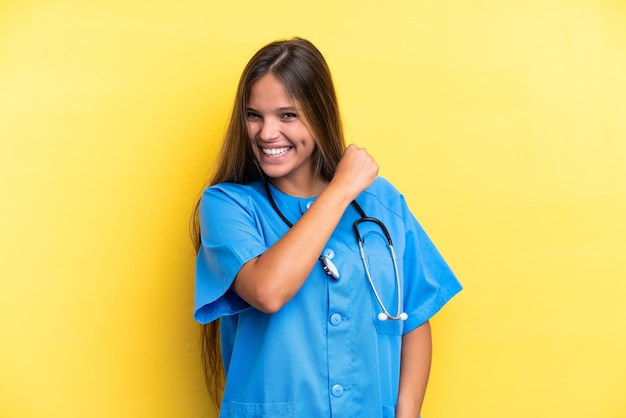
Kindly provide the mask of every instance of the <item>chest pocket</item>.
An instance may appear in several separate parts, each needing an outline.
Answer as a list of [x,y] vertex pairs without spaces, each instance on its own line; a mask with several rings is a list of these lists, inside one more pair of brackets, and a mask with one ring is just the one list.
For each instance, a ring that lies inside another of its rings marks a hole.
[[[374,287],[370,287],[369,280],[366,285],[370,288],[373,310],[373,320],[378,333],[397,336],[402,335],[403,325],[404,321],[398,320],[390,320],[382,321],[378,319],[378,314],[383,311],[376,297],[375,291],[381,300],[384,306],[391,315],[396,315],[398,308],[398,290],[397,283],[392,255],[388,245],[388,242],[384,234],[379,228],[370,226],[367,230],[361,232],[363,243],[363,247],[368,266],[369,274]],[[399,280],[402,284],[402,275]]]

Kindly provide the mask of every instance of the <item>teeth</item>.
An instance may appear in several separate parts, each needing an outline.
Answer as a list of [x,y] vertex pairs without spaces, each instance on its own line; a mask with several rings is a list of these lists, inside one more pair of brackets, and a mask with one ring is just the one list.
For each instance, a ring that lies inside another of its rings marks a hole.
[[285,154],[290,148],[291,147],[284,147],[280,148],[261,148],[264,154],[272,156],[277,156]]

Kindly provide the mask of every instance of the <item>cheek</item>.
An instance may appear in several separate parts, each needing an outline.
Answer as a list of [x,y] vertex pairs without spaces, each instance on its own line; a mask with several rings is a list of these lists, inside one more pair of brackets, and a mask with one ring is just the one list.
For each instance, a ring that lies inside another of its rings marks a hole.
[[253,140],[255,135],[254,134],[254,125],[248,122],[247,124],[246,122],[246,131],[247,135],[250,140]]
[[313,136],[309,130],[304,126],[302,126],[297,129],[298,130],[293,132],[293,136],[298,138],[301,145],[308,148],[315,148],[316,144]]

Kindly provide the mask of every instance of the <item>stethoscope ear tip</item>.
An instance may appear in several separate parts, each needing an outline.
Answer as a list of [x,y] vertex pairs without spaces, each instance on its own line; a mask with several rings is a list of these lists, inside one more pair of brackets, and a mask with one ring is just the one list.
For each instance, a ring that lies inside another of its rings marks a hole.
[[407,320],[408,318],[408,314],[404,312],[403,312],[397,316],[390,316],[389,314],[382,312],[380,312],[377,316],[378,320],[382,321],[386,321],[390,319],[397,320]]

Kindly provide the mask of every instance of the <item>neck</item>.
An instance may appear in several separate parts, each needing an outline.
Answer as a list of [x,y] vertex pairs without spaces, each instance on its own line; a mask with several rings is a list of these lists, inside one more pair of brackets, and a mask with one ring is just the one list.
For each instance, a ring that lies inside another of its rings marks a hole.
[[319,177],[311,177],[309,180],[305,181],[295,179],[277,178],[270,178],[269,180],[272,185],[285,194],[295,197],[306,198],[317,196],[323,192],[328,184],[327,181],[318,176]]

